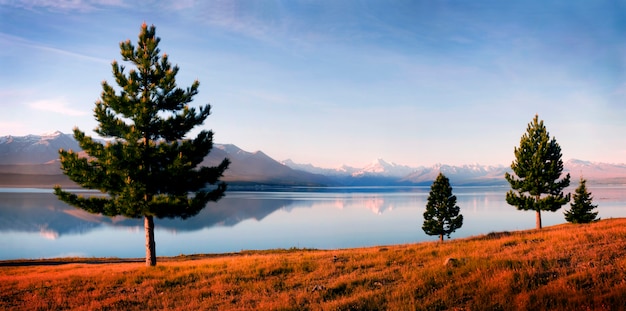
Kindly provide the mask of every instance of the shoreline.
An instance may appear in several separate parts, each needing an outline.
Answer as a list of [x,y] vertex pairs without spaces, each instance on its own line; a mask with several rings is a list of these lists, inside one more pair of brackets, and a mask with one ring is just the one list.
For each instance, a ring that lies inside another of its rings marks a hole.
[[[384,245],[376,245],[360,247],[331,249],[303,248],[294,247],[290,248],[257,249],[243,250],[236,252],[211,253],[182,254],[174,256],[157,256],[157,263],[168,262],[180,262],[219,258],[236,257],[241,257],[253,255],[276,255],[303,252],[341,252],[360,251],[384,248],[409,247],[414,247],[429,244],[437,244],[440,242],[434,241],[424,241],[412,243],[407,243]],[[112,264],[141,263],[145,262],[145,258],[137,257],[52,257],[50,258],[36,258],[0,259],[0,267],[52,266],[72,264]],[[477,240],[497,239],[513,235],[520,235],[538,233],[560,229],[566,226],[574,226],[577,224],[566,223],[543,227],[543,229],[531,229],[493,232],[465,237],[449,239],[440,245],[455,243],[470,242]],[[618,217],[598,220],[589,224],[581,224],[584,225],[589,225],[619,221],[626,223],[626,217]]]
[[548,308],[552,310],[621,310],[626,303],[626,269],[626,218],[603,220],[589,224],[564,224],[529,230],[502,232],[446,241],[332,250],[290,249],[166,257],[160,257],[156,267],[145,267],[145,260],[109,258],[118,262],[100,263],[94,258],[66,258],[67,264],[56,264],[54,259],[48,260],[49,265],[0,266],[0,310],[44,309],[105,310],[352,310],[537,310]]

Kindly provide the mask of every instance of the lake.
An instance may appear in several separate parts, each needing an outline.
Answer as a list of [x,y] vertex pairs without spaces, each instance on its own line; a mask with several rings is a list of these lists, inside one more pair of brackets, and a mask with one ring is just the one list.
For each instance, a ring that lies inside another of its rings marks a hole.
[[[241,250],[287,248],[307,248],[330,249],[436,241],[439,237],[426,235],[421,228],[429,187],[340,187],[336,188],[292,188],[267,191],[232,191],[217,203],[211,203],[198,215],[187,220],[169,219],[154,219],[157,256],[174,256],[183,254],[236,252]],[[145,238],[142,220],[119,217],[111,218],[87,213],[59,202],[49,189],[16,189],[0,188],[0,259],[67,257],[69,256],[139,258],[145,257]],[[535,212],[518,211],[504,201],[507,187],[454,187],[453,191],[464,218],[464,226],[451,235],[452,239],[485,234],[492,232],[531,229],[535,228]],[[626,185],[589,187],[601,218],[626,217]],[[542,212],[543,226],[565,223],[563,211],[570,208],[567,204],[559,212]]]

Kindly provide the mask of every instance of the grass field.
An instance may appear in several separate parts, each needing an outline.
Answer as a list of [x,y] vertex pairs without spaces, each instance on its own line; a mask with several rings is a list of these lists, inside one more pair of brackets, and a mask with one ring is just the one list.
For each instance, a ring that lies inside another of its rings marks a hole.
[[143,262],[129,262],[107,259],[61,259],[45,261],[22,261],[0,262],[0,310],[326,310],[623,310],[626,306],[626,219],[610,219],[586,225],[566,224],[537,230],[491,233],[487,235],[451,241],[337,250],[291,250],[245,251],[236,254],[184,256],[160,259],[157,267],[145,267]]

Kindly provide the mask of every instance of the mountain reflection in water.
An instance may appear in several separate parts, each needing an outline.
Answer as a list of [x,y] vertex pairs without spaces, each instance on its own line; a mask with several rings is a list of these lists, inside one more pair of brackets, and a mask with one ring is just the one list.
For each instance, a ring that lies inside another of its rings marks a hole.
[[[157,254],[163,256],[198,253],[218,253],[254,249],[301,247],[330,249],[408,243],[437,240],[422,231],[423,213],[429,191],[429,187],[371,187],[347,188],[294,188],[252,192],[232,191],[218,202],[209,203],[198,215],[185,220],[175,219],[155,219]],[[68,256],[101,257],[143,257],[144,248],[143,220],[94,215],[72,207],[56,199],[50,190],[5,189],[0,189],[0,259],[33,258]],[[464,226],[451,235],[453,239],[492,232],[534,229],[534,212],[521,212],[505,203],[506,187],[457,187],[452,190],[464,216]],[[626,217],[626,185],[590,188],[601,218]],[[563,211],[570,208],[566,205],[556,213],[542,212],[544,227],[564,223]]]
[[[120,216],[114,217],[108,217],[89,213],[70,206],[58,200],[54,194],[48,193],[0,193],[0,232],[12,231],[27,232],[38,232],[50,237],[58,237],[69,234],[86,234],[102,226],[125,227],[143,227],[143,219],[131,219]],[[155,221],[156,228],[176,232],[195,231],[216,226],[232,226],[246,219],[260,220],[276,210],[290,205],[293,201],[289,199],[257,200],[252,200],[235,195],[223,198],[219,203],[210,203],[197,215],[185,220],[164,218]]]

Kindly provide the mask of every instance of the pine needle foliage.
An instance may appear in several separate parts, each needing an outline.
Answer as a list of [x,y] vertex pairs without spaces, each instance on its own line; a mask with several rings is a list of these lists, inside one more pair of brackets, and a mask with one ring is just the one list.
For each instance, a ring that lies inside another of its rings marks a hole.
[[554,212],[570,201],[570,194],[564,195],[563,190],[570,185],[570,177],[569,172],[564,178],[559,180],[562,174],[563,168],[561,149],[555,138],[551,138],[542,120],[536,114],[533,121],[528,124],[527,131],[521,138],[519,148],[514,148],[515,159],[511,165],[514,174],[505,173],[505,178],[513,188],[505,194],[507,203],[514,206],[519,210],[536,210],[536,228],[541,230],[541,211],[549,211]]
[[136,46],[129,40],[120,43],[122,59],[135,66],[125,73],[125,67],[113,60],[112,67],[113,75],[119,88],[115,88],[104,81],[102,85],[101,99],[96,102],[94,112],[98,125],[94,131],[108,141],[104,143],[96,140],[75,127],[74,136],[83,150],[87,153],[86,158],[71,150],[60,150],[60,159],[63,172],[72,180],[84,188],[98,190],[107,196],[80,196],[56,186],[55,193],[60,200],[91,213],[109,216],[123,216],[131,218],[144,218],[146,227],[146,264],[156,265],[153,218],[187,218],[198,214],[209,201],[218,201],[224,194],[227,185],[219,180],[230,163],[226,158],[216,167],[198,166],[213,148],[213,131],[202,129],[194,139],[185,138],[189,131],[202,124],[209,115],[211,106],[207,104],[198,108],[190,107],[193,97],[198,93],[199,81],[195,81],[186,89],[178,88],[175,78],[180,68],[171,65],[167,54],[160,54],[158,37],[154,26],[149,27],[144,23],[141,28]]
[[422,228],[427,235],[438,235],[442,242],[445,234],[449,239],[451,234],[462,226],[463,222],[463,215],[460,215],[460,207],[456,205],[456,196],[452,194],[452,188],[447,177],[440,172],[431,186],[431,190],[428,197],[427,202],[426,209],[423,215],[424,221]]
[[592,212],[598,206],[591,203],[593,198],[591,194],[587,189],[586,184],[586,180],[581,177],[579,184],[575,191],[573,195],[573,202],[569,205],[571,205],[571,210],[564,212],[565,218],[568,222],[573,223],[589,223],[597,220],[598,212]]

